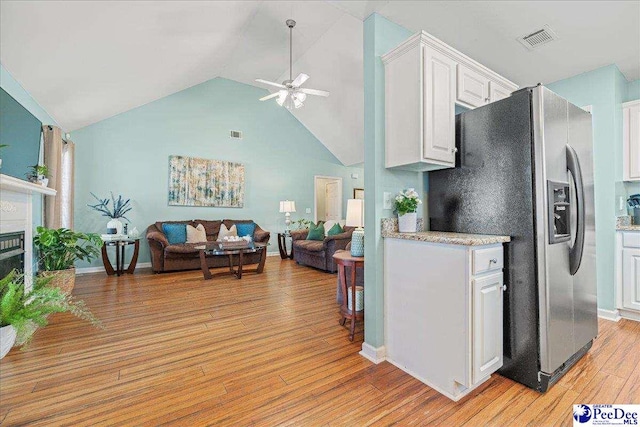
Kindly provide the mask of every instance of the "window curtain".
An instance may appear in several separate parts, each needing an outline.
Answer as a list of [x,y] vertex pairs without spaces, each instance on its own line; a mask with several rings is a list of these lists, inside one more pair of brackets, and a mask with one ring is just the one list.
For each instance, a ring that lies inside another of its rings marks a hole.
[[75,145],[70,141],[63,141],[61,129],[55,126],[45,125],[43,129],[44,141],[44,164],[49,168],[49,187],[57,191],[57,196],[46,196],[44,207],[45,212],[44,225],[48,228],[66,228],[73,229],[74,171],[74,157]]

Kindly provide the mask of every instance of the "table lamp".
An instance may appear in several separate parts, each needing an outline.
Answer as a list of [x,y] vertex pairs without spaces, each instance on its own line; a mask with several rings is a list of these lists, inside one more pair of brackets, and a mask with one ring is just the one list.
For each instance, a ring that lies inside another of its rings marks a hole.
[[295,202],[293,201],[286,200],[284,201],[280,201],[280,207],[279,212],[281,213],[285,213],[286,232],[289,232],[289,227],[291,222],[290,217],[290,213],[292,212],[296,212],[295,206]]
[[364,257],[364,200],[360,199],[349,199],[347,201],[346,226],[357,227],[352,233],[351,250],[351,255],[355,257]]

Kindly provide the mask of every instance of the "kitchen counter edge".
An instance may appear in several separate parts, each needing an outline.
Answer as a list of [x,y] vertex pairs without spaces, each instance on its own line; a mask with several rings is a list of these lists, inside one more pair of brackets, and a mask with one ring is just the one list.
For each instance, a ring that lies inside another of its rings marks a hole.
[[424,242],[468,246],[478,246],[502,243],[506,243],[511,240],[509,236],[489,235],[481,235],[460,233],[431,231],[411,233],[403,233],[395,231],[382,231],[382,238],[390,238],[420,241]]

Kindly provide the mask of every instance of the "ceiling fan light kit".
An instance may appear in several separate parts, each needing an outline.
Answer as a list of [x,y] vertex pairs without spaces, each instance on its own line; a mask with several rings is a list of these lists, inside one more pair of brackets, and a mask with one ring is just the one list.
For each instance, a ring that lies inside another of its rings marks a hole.
[[329,97],[329,92],[320,90],[303,88],[299,87],[310,78],[307,74],[301,73],[294,79],[292,79],[292,31],[296,24],[295,20],[287,19],[286,24],[290,32],[290,48],[289,79],[282,82],[282,84],[262,79],[256,79],[257,82],[276,87],[280,89],[279,91],[263,97],[258,100],[264,101],[275,98],[278,105],[283,106],[289,110],[297,109],[302,107],[306,99],[307,95],[311,95]]

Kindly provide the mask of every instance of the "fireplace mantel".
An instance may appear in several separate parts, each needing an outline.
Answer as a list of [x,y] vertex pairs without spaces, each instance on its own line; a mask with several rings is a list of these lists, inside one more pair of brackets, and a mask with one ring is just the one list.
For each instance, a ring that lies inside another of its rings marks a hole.
[[36,184],[0,173],[0,191],[10,191],[18,193],[33,194],[41,194],[51,196],[56,196],[56,190]]

